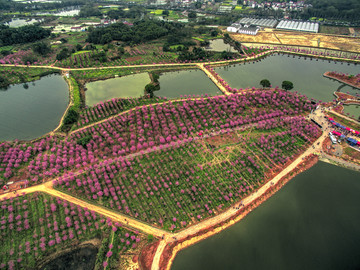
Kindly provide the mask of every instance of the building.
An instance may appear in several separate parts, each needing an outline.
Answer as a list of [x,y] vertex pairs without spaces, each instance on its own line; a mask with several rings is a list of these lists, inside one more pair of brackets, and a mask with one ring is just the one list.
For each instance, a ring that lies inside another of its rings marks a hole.
[[238,23],[235,23],[228,27],[227,26],[227,30],[228,32],[237,33],[251,35],[256,35],[260,29],[260,27],[255,25]]
[[238,23],[248,24],[263,27],[273,28],[277,25],[278,21],[275,19],[264,19],[246,18],[242,18]]
[[319,29],[319,25],[318,23],[299,21],[294,21],[282,20],[276,27],[276,29],[290,30],[299,31],[309,32],[318,33]]
[[223,13],[230,13],[233,7],[229,5],[229,6],[222,5],[222,7],[221,5],[218,9],[218,12]]

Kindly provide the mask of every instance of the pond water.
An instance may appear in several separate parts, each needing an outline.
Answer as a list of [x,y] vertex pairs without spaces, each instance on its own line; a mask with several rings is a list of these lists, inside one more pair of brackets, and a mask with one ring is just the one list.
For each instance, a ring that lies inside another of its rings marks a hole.
[[80,10],[81,9],[73,9],[69,10],[61,10],[57,12],[42,12],[36,14],[38,15],[45,15],[62,16],[77,16],[79,14]]
[[200,70],[181,70],[183,71],[167,72],[161,74],[159,79],[160,85],[160,90],[154,92],[156,96],[171,98],[181,97],[179,95],[198,95],[205,94],[214,95],[218,95],[222,94],[221,92],[210,79],[206,76],[204,72]]
[[42,266],[41,270],[77,270],[84,269],[89,270],[94,269],[95,265],[96,257],[98,250],[96,247],[87,246],[87,247],[80,248],[76,250],[72,250],[71,252],[64,254],[58,257],[51,261],[43,267]]
[[320,162],[309,170],[297,176],[273,196],[261,205],[242,220],[228,229],[180,252],[175,258],[172,270],[227,269],[255,270],[260,269],[288,270],[307,269],[307,270],[360,269],[360,248],[358,244],[360,239],[360,212],[358,207],[360,203],[360,173],[325,163]]
[[102,80],[89,83],[86,84],[86,88],[85,95],[86,105],[91,106],[100,102],[114,98],[137,97],[141,97],[144,93],[144,89],[147,84],[151,82],[150,78],[147,72],[121,77],[106,80]]
[[214,51],[223,52],[221,51],[238,52],[235,49],[228,44],[225,44],[223,40],[224,39],[213,39],[215,40],[210,40],[210,44],[208,48],[205,48],[205,50]]
[[[358,119],[360,115],[360,105],[344,105],[344,114],[353,118]],[[353,116],[355,117],[352,117]]]
[[60,75],[51,75],[42,78],[37,81],[28,83],[28,89],[24,88],[23,84],[14,85],[5,90],[0,90],[0,141],[17,139],[24,140],[30,140],[41,136],[51,131],[57,127],[67,107],[69,100],[68,86],[64,80]]
[[356,74],[360,73],[360,65],[350,64],[325,60],[318,60],[289,55],[272,55],[258,62],[252,63],[240,64],[229,66],[216,68],[215,71],[233,88],[260,87],[260,81],[263,79],[268,79],[274,87],[277,86],[281,87],[281,82],[287,80],[293,82],[295,88],[291,91],[297,91],[311,98],[324,101],[330,101],[334,99],[333,92],[340,87],[342,92],[358,93],[360,91],[349,86],[345,86],[333,80],[323,77],[323,74],[327,71],[335,71],[352,74]]
[[9,22],[5,24],[11,27],[15,27],[14,28],[23,26],[28,25],[30,25],[38,22],[42,22],[42,20],[30,19],[32,20],[18,19],[13,19]]

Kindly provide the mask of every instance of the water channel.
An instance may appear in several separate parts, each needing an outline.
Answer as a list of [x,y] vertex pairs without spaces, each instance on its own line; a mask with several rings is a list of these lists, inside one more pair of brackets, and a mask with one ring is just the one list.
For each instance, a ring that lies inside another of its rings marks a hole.
[[91,106],[100,102],[114,98],[137,97],[141,97],[144,93],[144,89],[146,84],[150,83],[150,78],[148,73],[139,73],[141,74],[136,74],[122,77],[105,80],[97,81],[86,84],[86,88],[85,95],[86,105]]
[[41,136],[51,131],[57,127],[63,114],[65,111],[69,101],[68,87],[66,83],[60,75],[51,75],[34,82],[28,83],[28,89],[24,88],[23,84],[14,85],[5,90],[0,90],[0,141],[19,139],[20,140],[30,140]]
[[358,244],[360,239],[360,212],[358,208],[360,201],[360,173],[325,163],[319,162],[315,166],[294,178],[278,192],[252,212],[241,221],[222,232],[181,251],[175,259],[172,269],[176,270],[207,269],[205,270],[232,269],[250,270],[263,269],[286,270],[303,270],[360,269],[360,248]]
[[[289,55],[272,55],[258,62],[234,65],[216,68],[215,71],[233,88],[260,87],[260,81],[263,79],[268,79],[274,87],[277,86],[281,87],[282,81],[287,80],[293,82],[295,88],[291,91],[297,91],[311,98],[324,101],[330,101],[334,99],[333,92],[343,85],[338,82],[322,76],[327,71],[336,71],[351,74],[356,74],[360,73],[360,65],[348,64],[347,63],[312,59]],[[341,88],[341,92],[359,93],[360,91],[349,86],[345,86]]]

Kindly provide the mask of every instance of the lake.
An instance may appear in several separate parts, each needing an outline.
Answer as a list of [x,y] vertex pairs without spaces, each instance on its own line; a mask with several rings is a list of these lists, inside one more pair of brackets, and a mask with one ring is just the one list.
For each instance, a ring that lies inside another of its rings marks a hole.
[[181,251],[175,259],[171,270],[195,270],[203,269],[210,270],[229,269],[254,270],[261,269],[288,270],[304,269],[311,270],[360,269],[360,225],[360,213],[359,209],[360,199],[360,173],[325,163],[319,162],[315,166],[294,178],[278,192],[239,222],[222,232]]
[[342,92],[358,93],[360,91],[349,86],[344,86],[336,81],[323,77],[323,74],[327,71],[335,71],[352,74],[356,74],[360,73],[360,65],[350,64],[325,60],[319,60],[301,57],[290,55],[273,55],[254,63],[247,63],[215,68],[215,70],[223,79],[229,83],[230,87],[235,88],[260,87],[260,81],[263,79],[268,79],[274,87],[277,86],[281,87],[282,81],[287,80],[293,82],[295,88],[291,91],[297,91],[311,98],[324,101],[330,101],[334,99],[333,92],[340,87]]
[[51,131],[57,127],[60,121],[62,116],[66,109],[69,101],[68,85],[60,75],[51,75],[34,82],[28,83],[28,89],[25,89],[22,84],[10,86],[7,90],[0,90],[0,141],[17,139],[22,140],[30,140],[41,136]]
[[146,85],[151,82],[150,78],[147,72],[121,77],[111,79],[103,80],[87,83],[86,86],[87,90],[85,91],[85,95],[86,105],[91,106],[100,102],[108,100],[114,98],[139,97],[144,95],[144,90]]
[[218,95],[223,94],[215,85],[205,74],[202,70],[193,70],[184,70],[172,72],[165,72],[161,74],[159,79],[160,85],[160,90],[154,92],[156,96],[171,98],[176,98],[181,96],[179,95],[198,95],[205,94],[214,95]]

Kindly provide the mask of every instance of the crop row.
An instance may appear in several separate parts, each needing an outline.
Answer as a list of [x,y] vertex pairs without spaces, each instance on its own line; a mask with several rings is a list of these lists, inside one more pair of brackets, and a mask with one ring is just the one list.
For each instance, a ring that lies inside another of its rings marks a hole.
[[159,104],[144,105],[102,122],[73,132],[70,137],[65,139],[48,136],[34,143],[4,142],[0,144],[0,175],[2,174],[5,181],[14,176],[28,180],[29,184],[37,183],[47,177],[51,178],[68,170],[79,169],[98,162],[102,159],[127,155],[136,152],[145,150],[154,146],[173,143],[198,136],[198,132],[222,131],[260,122],[268,119],[298,115],[313,108],[312,104],[304,97],[288,92],[280,90],[276,91],[255,91],[244,94],[236,94],[228,96],[204,97],[197,99],[188,99],[175,102],[170,101]]
[[114,98],[110,100],[104,102],[100,102],[80,112],[79,116],[79,120],[75,124],[72,129],[74,130],[88,125],[92,123],[97,122],[124,111],[140,106],[162,102],[166,101],[166,98],[155,97],[153,98]]
[[92,201],[109,208],[169,230],[177,230],[195,222],[213,215],[237,201],[259,187],[266,179],[266,173],[272,166],[281,166],[294,157],[319,135],[317,127],[307,121],[302,117],[290,117],[283,120],[273,120],[269,129],[267,123],[257,128],[254,136],[249,138],[245,133],[240,135],[239,140],[230,146],[215,148],[203,140],[199,140],[186,144],[174,144],[161,150],[120,159],[101,167],[96,166],[80,175],[71,175],[65,176],[54,182],[58,188],[79,197]]
[[141,239],[140,235],[124,229],[120,223],[114,223],[109,219],[105,219],[89,209],[85,209],[61,199],[52,197],[48,195],[40,193],[34,193],[28,195],[2,200],[0,203],[1,207],[0,230],[2,242],[2,248],[0,252],[0,269],[24,269],[35,268],[42,259],[52,253],[60,250],[72,244],[94,238],[98,235],[103,235],[103,239],[106,240],[110,234],[114,234],[114,240],[111,246],[106,246],[106,254],[100,252],[98,256],[103,256],[97,259],[103,263],[105,254],[109,255],[111,264],[116,263],[119,253],[124,252],[131,248],[135,248],[137,244]]

